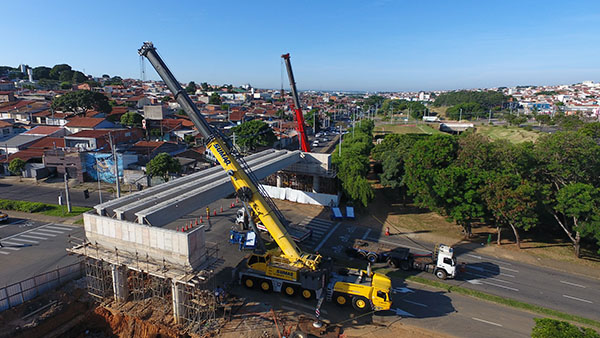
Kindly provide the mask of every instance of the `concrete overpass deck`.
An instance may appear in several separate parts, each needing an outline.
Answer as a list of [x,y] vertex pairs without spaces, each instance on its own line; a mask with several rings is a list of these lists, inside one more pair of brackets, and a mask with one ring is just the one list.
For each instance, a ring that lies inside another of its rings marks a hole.
[[[234,192],[229,178],[221,167],[213,167],[133,194],[95,206],[97,214],[111,217],[116,219],[157,226],[161,226],[206,205],[215,200],[225,197]],[[301,152],[269,149],[259,153],[250,155],[245,159],[253,170],[258,179],[262,179],[275,172],[283,169],[299,161]]]

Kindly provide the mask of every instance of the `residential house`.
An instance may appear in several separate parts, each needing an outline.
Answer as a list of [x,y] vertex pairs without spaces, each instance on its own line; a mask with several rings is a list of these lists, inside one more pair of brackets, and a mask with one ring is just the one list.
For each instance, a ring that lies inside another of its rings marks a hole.
[[45,136],[21,135],[16,135],[14,136],[0,141],[0,147],[4,154],[12,154],[20,151],[25,149],[32,144]]
[[84,130],[91,130],[107,128],[114,128],[115,124],[103,118],[78,117],[74,117],[69,119],[67,124],[65,126],[69,132],[74,133]]
[[160,153],[166,152],[172,156],[177,154],[185,150],[185,145],[179,144],[173,142],[157,141],[139,141],[126,151],[129,153],[136,154],[140,156],[141,160],[148,161],[150,160]]
[[76,148],[87,151],[93,151],[102,149],[106,151],[111,151],[109,137],[112,136],[114,144],[131,143],[136,141],[143,137],[143,130],[136,128],[132,129],[109,129],[87,130],[83,130],[68,136],[65,136],[65,146],[69,148]]
[[21,134],[24,135],[40,136],[57,137],[62,137],[68,134],[68,131],[64,128],[56,126],[37,126]]
[[11,102],[15,101],[14,92],[10,91],[0,91],[0,103],[5,102]]
[[8,137],[13,134],[13,123],[6,121],[0,120],[0,139],[5,138],[3,137]]

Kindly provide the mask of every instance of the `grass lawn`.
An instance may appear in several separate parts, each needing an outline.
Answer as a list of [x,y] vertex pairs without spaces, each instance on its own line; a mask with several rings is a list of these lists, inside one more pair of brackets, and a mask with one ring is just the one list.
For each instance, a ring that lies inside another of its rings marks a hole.
[[66,206],[59,206],[61,205],[24,201],[16,200],[0,199],[0,209],[7,210],[12,210],[30,213],[40,213],[45,215],[63,217],[71,217],[80,215],[85,212],[91,210],[91,208],[73,206],[70,213],[66,211]]
[[476,128],[476,132],[484,135],[488,137],[493,140],[505,139],[513,143],[519,143],[527,141],[534,141],[538,138],[540,134],[534,131],[528,131],[522,128],[510,126],[506,127],[500,126],[478,125]]
[[379,133],[383,132],[383,133],[406,134],[438,134],[442,132],[429,126],[425,124],[383,124],[375,127],[374,132]]

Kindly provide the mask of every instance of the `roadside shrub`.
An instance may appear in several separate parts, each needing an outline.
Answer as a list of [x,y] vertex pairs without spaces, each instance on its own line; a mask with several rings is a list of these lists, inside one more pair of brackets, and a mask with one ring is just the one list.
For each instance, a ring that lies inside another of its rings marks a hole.
[[532,330],[531,338],[600,338],[600,334],[589,328],[581,328],[564,321],[560,321],[547,318],[534,318],[536,324]]
[[30,213],[40,212],[48,209],[52,206],[44,203],[24,201],[19,201],[0,199],[0,209],[11,210]]

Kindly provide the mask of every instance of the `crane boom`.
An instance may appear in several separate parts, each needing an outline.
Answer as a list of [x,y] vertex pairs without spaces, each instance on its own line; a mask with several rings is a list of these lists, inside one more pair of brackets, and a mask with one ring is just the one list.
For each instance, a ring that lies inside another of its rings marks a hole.
[[295,82],[291,64],[290,57],[289,53],[281,55],[285,62],[289,80],[290,82],[290,86],[293,99],[293,104],[292,109],[295,113],[297,122],[297,130],[299,134],[301,150],[305,152],[311,152],[310,147],[307,136],[305,130],[305,123]]
[[209,149],[229,176],[238,197],[250,207],[259,218],[279,247],[282,253],[280,257],[289,264],[300,268],[305,267],[311,270],[316,270],[321,259],[320,255],[303,253],[293,240],[283,224],[283,220],[275,206],[270,203],[269,197],[261,191],[257,180],[239,153],[235,152],[228,139],[208,123],[186,92],[175,78],[161,58],[151,42],[145,42],[139,50],[139,54],[147,58],[174,96],[176,100],[187,114],[203,137],[207,140],[206,148]]

